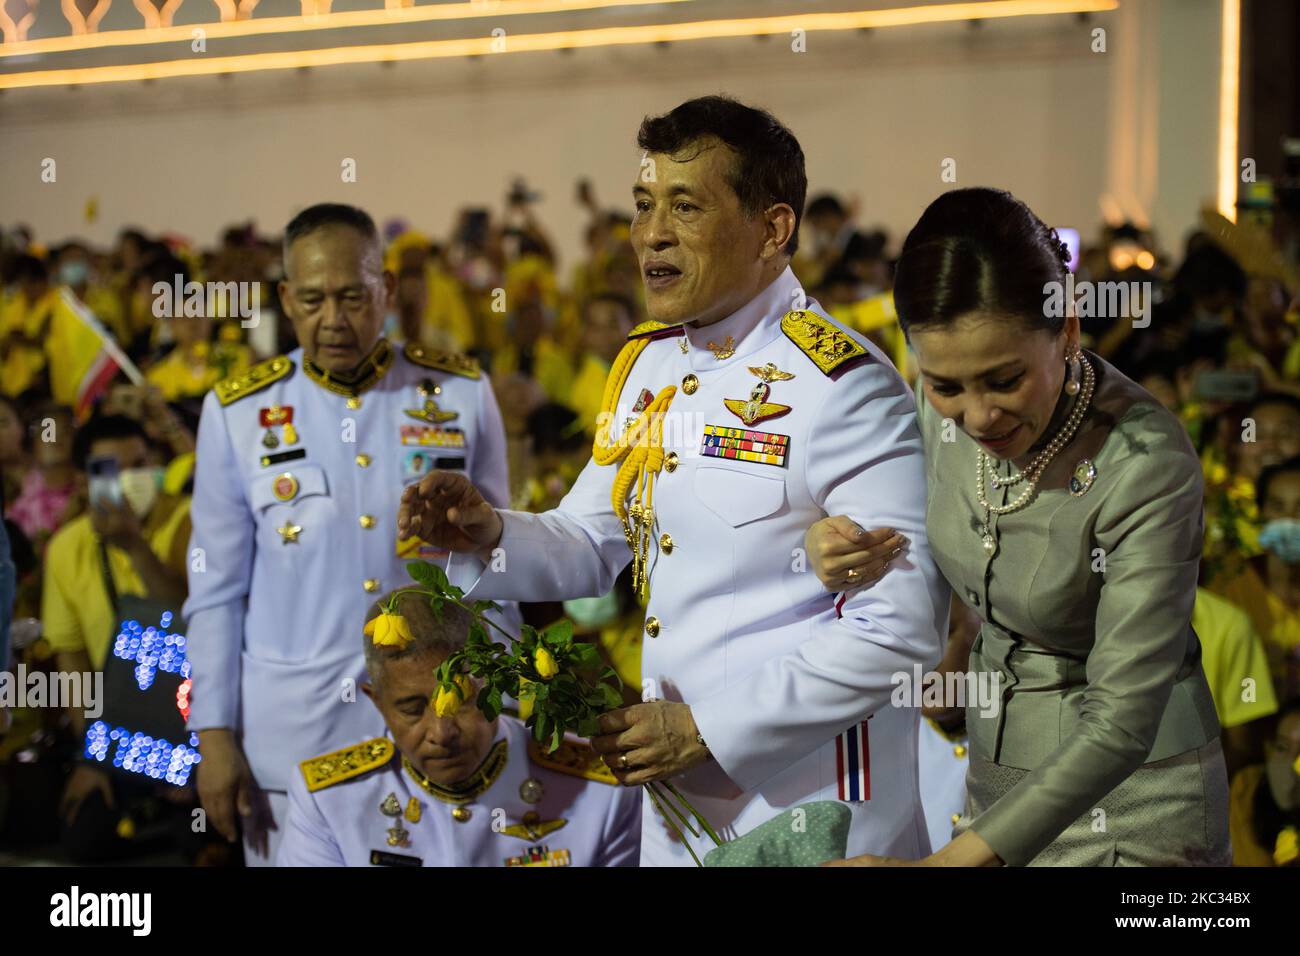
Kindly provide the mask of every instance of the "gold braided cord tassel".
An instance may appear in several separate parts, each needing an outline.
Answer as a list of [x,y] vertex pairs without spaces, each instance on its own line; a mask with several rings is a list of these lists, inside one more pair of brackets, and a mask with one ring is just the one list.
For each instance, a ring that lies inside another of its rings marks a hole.
[[[651,530],[654,521],[653,502],[653,483],[663,464],[662,434],[664,416],[676,393],[676,386],[666,386],[630,425],[616,443],[610,444],[608,435],[610,424],[614,419],[617,402],[634,361],[649,342],[641,338],[625,345],[616,360],[607,379],[593,451],[593,459],[600,465],[620,463],[611,490],[611,504],[622,523],[628,544],[633,553],[633,587],[642,598],[647,595],[648,577],[646,572]],[[635,502],[627,504],[636,484]]]

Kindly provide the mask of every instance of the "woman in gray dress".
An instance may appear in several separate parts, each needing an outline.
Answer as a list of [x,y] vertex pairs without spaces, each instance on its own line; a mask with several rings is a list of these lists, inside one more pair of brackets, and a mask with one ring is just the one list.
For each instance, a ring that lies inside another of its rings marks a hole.
[[[951,843],[920,863],[938,865],[1228,865],[1227,782],[1216,717],[1191,622],[1202,537],[1202,481],[1199,461],[1180,422],[1145,391],[1099,357],[1079,349],[1079,323],[1064,293],[1068,254],[1055,233],[1011,194],[989,188],[948,192],[932,203],[908,236],[899,261],[894,294],[897,312],[922,371],[916,397],[927,462],[927,534],[935,559],[957,595],[983,620],[968,669],[998,689],[996,708],[966,701],[970,759],[965,810]],[[834,591],[867,585],[883,572],[890,555],[863,546],[842,517],[823,519],[808,532],[808,552],[817,574]],[[861,856],[849,866],[902,862]]]

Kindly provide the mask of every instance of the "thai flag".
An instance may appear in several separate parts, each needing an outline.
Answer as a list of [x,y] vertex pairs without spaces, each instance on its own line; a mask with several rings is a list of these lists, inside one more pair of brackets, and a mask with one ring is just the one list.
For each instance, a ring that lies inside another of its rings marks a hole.
[[838,786],[838,799],[845,801],[866,801],[870,799],[870,765],[868,731],[868,721],[862,721],[839,735],[836,739],[836,751]]

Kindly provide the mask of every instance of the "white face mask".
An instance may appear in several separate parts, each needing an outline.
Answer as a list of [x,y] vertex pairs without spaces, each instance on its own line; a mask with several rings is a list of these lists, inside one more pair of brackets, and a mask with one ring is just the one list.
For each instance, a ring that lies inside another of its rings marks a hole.
[[138,518],[144,518],[156,502],[162,483],[162,469],[154,467],[124,469],[118,477],[124,498]]

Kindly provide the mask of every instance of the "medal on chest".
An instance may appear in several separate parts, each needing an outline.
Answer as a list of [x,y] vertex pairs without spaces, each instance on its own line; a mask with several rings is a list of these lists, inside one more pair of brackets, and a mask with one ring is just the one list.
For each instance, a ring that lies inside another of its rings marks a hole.
[[724,406],[747,425],[782,416],[791,411],[791,406],[770,402],[771,383],[791,380],[795,375],[778,369],[775,364],[770,362],[762,367],[748,367],[749,371],[760,379],[751,390],[749,400],[731,399],[724,399]]

